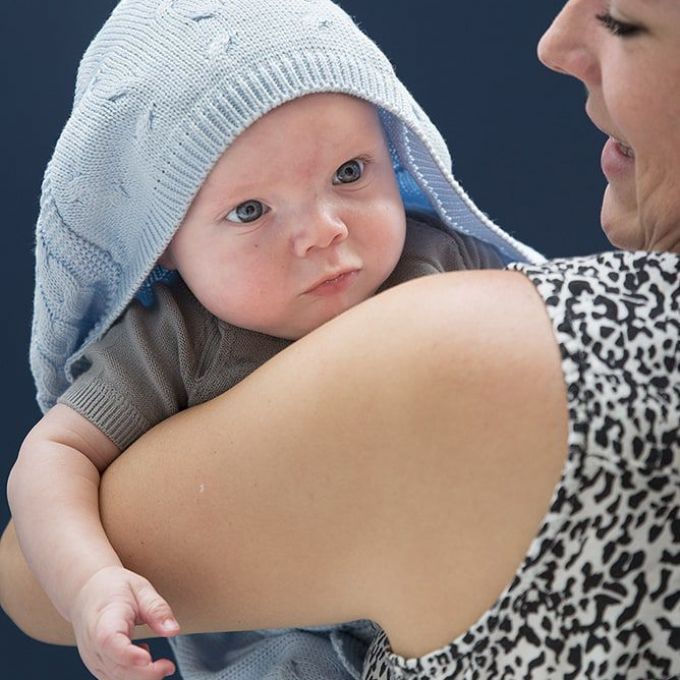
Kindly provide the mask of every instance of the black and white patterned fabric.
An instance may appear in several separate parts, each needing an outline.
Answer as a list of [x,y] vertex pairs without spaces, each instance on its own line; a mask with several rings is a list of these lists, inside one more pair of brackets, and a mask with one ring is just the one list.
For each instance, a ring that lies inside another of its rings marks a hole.
[[406,659],[391,652],[384,634],[372,644],[364,669],[363,680],[500,680],[508,678],[551,680],[667,680],[680,677],[680,255],[621,252],[553,262],[540,266],[512,265],[532,280],[546,304],[560,349],[569,405],[569,454],[545,521],[512,582],[476,624],[449,645],[420,658]]

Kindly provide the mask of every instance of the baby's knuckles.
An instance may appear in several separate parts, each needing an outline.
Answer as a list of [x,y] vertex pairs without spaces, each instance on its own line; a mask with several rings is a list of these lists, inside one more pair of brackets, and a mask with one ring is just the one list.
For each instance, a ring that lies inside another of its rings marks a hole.
[[[130,678],[129,670],[124,664],[120,650],[116,655],[116,641],[123,635],[130,636],[134,629],[136,605],[134,594],[130,585],[131,576],[137,576],[121,567],[108,567],[95,573],[82,587],[75,599],[71,618],[81,658],[90,671],[100,680],[115,680],[126,677]],[[128,644],[132,647],[132,641],[128,639]]]

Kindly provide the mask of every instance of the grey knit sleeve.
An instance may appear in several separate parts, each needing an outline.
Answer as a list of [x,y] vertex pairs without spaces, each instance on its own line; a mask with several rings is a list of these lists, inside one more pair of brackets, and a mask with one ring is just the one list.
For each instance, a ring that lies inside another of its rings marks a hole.
[[156,286],[154,304],[148,308],[134,301],[119,320],[101,340],[91,345],[84,355],[89,366],[59,398],[57,402],[69,406],[93,423],[122,450],[158,422],[185,408],[199,352],[196,348],[203,346],[209,315],[197,304],[181,304],[181,299],[166,286]]

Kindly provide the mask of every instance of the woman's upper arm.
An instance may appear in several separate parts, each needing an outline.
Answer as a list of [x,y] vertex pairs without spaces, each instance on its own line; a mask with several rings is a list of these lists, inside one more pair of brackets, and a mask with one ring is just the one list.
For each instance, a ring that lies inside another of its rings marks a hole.
[[545,310],[531,283],[517,272],[483,272],[435,276],[408,283],[367,301],[294,344],[223,396],[169,419],[145,435],[111,466],[102,480],[102,517],[109,536],[128,566],[146,575],[172,603],[185,632],[325,623],[371,616],[390,631],[395,649],[412,653],[432,649],[472,623],[497,597],[518,566],[545,513],[566,456],[566,403],[559,354]]

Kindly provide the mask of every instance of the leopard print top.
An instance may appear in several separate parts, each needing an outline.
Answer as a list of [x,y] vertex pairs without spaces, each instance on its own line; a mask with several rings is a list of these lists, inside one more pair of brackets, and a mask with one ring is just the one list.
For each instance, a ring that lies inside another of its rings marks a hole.
[[391,652],[384,633],[370,647],[363,674],[363,680],[440,680],[563,679],[624,680],[680,678],[680,255],[616,252],[593,257],[553,261],[542,266],[512,265],[532,280],[546,304],[560,349],[569,402],[569,454],[548,513],[513,581],[477,623],[449,645],[420,658],[405,659]]

